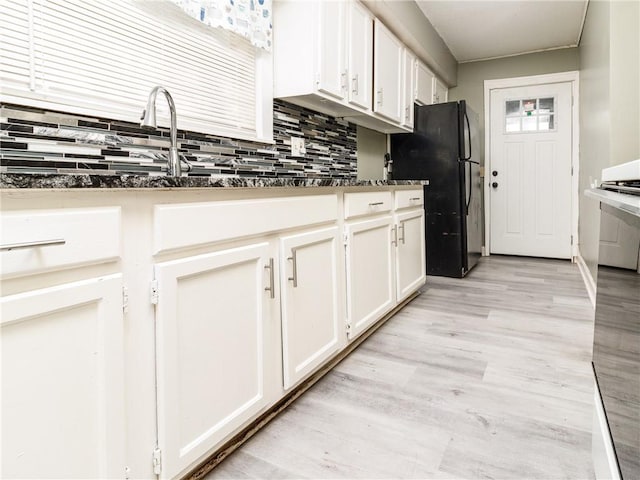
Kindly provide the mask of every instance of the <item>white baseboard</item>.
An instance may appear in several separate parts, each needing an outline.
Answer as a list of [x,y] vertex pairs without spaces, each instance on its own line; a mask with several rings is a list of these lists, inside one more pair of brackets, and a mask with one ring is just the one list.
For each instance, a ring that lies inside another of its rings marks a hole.
[[592,455],[595,477],[598,480],[621,480],[616,458],[601,399],[597,387],[594,381],[594,408],[593,421],[592,444]]
[[593,308],[595,308],[596,300],[596,285],[594,280],[582,256],[578,253],[575,259],[580,271],[588,294]]

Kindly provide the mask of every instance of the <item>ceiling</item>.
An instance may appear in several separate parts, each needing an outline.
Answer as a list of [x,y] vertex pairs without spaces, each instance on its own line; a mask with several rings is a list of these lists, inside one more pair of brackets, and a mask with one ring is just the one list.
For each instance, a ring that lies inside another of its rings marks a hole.
[[512,0],[490,1],[479,0],[467,1],[450,0],[444,1],[416,0],[417,4],[447,45],[457,61],[461,63],[559,48],[577,46],[580,38],[588,0],[551,1],[547,0]]

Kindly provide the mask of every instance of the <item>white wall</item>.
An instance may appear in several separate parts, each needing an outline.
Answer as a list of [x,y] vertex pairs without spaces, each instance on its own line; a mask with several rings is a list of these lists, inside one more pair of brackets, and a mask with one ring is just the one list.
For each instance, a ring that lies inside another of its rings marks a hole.
[[579,227],[579,244],[580,252],[594,279],[596,279],[599,229],[599,210],[597,202],[586,198],[583,194],[584,190],[590,188],[591,184],[599,179],[602,168],[608,165],[610,148],[610,130],[609,37],[610,31],[609,6],[607,2],[592,1],[589,5],[579,49],[580,57],[580,129],[581,133],[579,189],[580,196]]
[[584,197],[583,193],[593,182],[600,181],[601,169],[640,158],[640,4],[636,1],[612,1],[590,0],[579,49],[580,59],[580,140],[580,216],[579,221],[580,251],[592,276],[596,280],[599,233],[599,203]]
[[384,156],[387,151],[387,135],[363,127],[357,126],[357,178],[362,180],[383,179]]

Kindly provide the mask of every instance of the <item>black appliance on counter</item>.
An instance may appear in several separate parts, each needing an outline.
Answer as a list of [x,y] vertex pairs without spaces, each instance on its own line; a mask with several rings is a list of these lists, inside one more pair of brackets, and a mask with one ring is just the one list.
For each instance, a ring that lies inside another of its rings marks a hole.
[[480,176],[480,153],[478,123],[478,115],[466,105],[465,101],[415,107],[414,134],[391,134],[391,157],[393,161],[393,180],[429,180],[429,185],[424,185],[424,201],[426,233],[426,274],[462,278],[480,259],[482,244],[482,182]]
[[[628,480],[640,478],[640,270],[638,265],[640,253],[640,160],[603,170],[603,178],[614,176],[622,180],[604,182],[601,188],[588,192],[600,201],[601,215],[593,353],[593,366],[599,395],[601,399],[621,478]],[[619,174],[631,171],[629,181]]]

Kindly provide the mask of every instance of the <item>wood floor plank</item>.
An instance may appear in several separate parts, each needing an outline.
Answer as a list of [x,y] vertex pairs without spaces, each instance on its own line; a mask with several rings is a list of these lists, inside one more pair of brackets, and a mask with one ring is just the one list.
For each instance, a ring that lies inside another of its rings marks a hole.
[[594,479],[591,461],[591,432],[593,383],[590,365],[594,315],[577,266],[567,261],[495,256],[483,260],[464,280],[429,276],[425,292],[404,308],[302,397],[208,475],[209,480],[220,478],[394,478],[467,479],[476,478],[515,479]]

